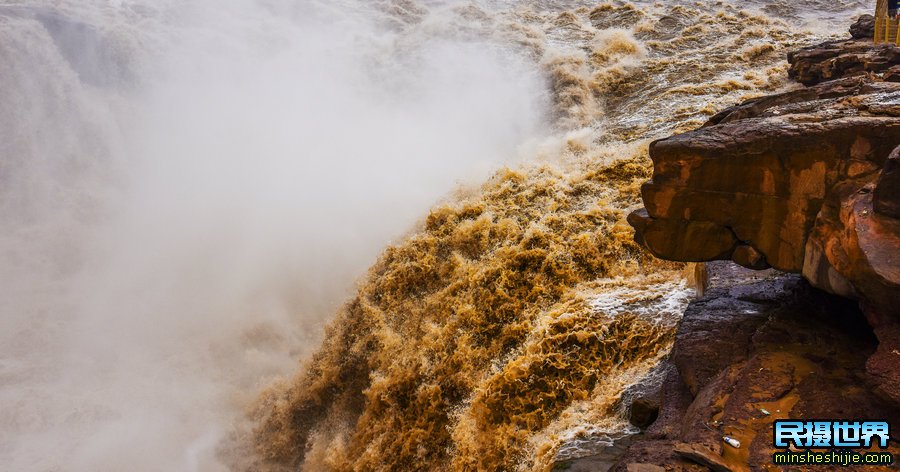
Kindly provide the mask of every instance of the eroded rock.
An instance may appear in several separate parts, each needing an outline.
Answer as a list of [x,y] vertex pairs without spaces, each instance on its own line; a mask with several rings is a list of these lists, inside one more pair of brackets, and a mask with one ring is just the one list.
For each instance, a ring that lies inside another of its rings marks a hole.
[[714,472],[735,472],[730,466],[722,460],[721,455],[715,453],[701,446],[691,444],[679,443],[674,445],[674,452],[679,456],[707,467]]
[[[636,228],[636,240],[660,258],[687,262],[730,260],[750,269],[775,268],[787,272],[800,273],[817,288],[862,302],[877,333],[900,322],[900,93],[900,83],[879,82],[867,77],[850,77],[780,94],[751,100],[717,114],[698,130],[656,141],[649,147],[654,166],[653,179],[641,188],[645,208],[635,211],[628,220]],[[880,354],[868,365],[881,393],[900,404],[900,388],[890,386],[900,380],[900,355]],[[695,395],[698,382],[706,381],[702,369],[717,369],[714,364],[681,365],[682,375]],[[733,338],[720,348],[727,352],[736,344]]]
[[620,396],[618,408],[623,409],[631,424],[644,430],[658,418],[663,385],[670,370],[675,369],[672,365],[664,362],[655,367],[640,381],[628,387]]
[[900,118],[892,113],[899,110],[880,98],[900,93],[900,84],[871,82],[863,79],[848,79],[779,95],[751,101],[725,111],[710,120],[710,125],[691,132],[656,141],[649,147],[654,166],[653,180],[642,186],[645,211],[637,211],[629,220],[637,230],[639,241],[658,257],[686,262],[731,259],[752,268],[774,267],[789,272],[802,272],[807,237],[828,194],[838,183],[850,179],[875,179],[891,151],[900,141]]
[[[670,471],[707,470],[744,470],[772,461],[772,423],[774,419],[879,418],[900,422],[900,48],[871,45],[866,17],[852,27],[853,36],[865,39],[824,43],[790,55],[791,75],[810,87],[750,100],[716,114],[700,129],[651,143],[654,177],[641,188],[645,207],[629,215],[636,240],[660,258],[689,262],[731,260],[752,271],[727,262],[710,262],[710,289],[688,307],[678,330],[660,400],[659,416],[613,470],[625,470],[627,464],[654,463]],[[722,445],[723,435],[740,440],[740,449]]]
[[866,14],[861,16],[849,27],[849,31],[853,39],[871,39],[874,37],[875,25],[875,19],[873,15]]
[[[651,143],[650,154],[654,164],[654,178],[641,188],[645,207],[628,218],[637,231],[636,239],[660,258],[690,262],[730,259],[748,268],[762,269],[770,266],[787,272],[804,273],[815,285],[838,294],[857,298],[892,309],[897,305],[896,295],[900,290],[897,255],[900,249],[897,242],[896,215],[900,211],[898,158],[887,158],[900,142],[900,84],[872,81],[866,78],[848,78],[786,93],[752,100],[715,115],[704,128]],[[851,199],[855,210],[848,210]]]
[[875,186],[873,200],[874,209],[877,213],[894,218],[900,218],[900,147],[891,154],[886,162]]
[[888,44],[873,45],[873,34],[860,39],[832,41],[801,49],[788,54],[789,70],[790,77],[805,85],[811,85],[831,80],[853,76],[874,75],[879,76],[898,63],[900,56],[900,49]]
[[[676,367],[664,385],[659,418],[642,438],[635,442],[613,470],[624,471],[630,463],[647,462],[662,466],[668,471],[740,470],[771,463],[773,424],[774,419],[884,418],[892,422],[900,421],[898,405],[879,395],[872,376],[866,372],[866,365],[882,347],[856,303],[812,288],[800,275],[743,269],[729,262],[710,262],[710,287],[706,295],[689,305],[679,328],[670,360]],[[736,449],[723,443],[722,436],[737,438],[742,446]],[[885,336],[900,340],[900,331]],[[896,453],[898,446],[894,443],[889,451]]]

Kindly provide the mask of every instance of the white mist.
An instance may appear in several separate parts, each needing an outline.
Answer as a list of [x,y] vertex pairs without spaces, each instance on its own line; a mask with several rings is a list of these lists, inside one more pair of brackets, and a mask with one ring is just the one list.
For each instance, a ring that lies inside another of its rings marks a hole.
[[267,0],[164,2],[122,0],[105,2],[23,2],[0,6],[0,262],[0,279],[5,293],[0,301],[0,469],[88,471],[226,470],[228,457],[221,450],[228,435],[246,433],[242,410],[275,375],[293,373],[296,361],[319,338],[321,327],[387,242],[399,236],[460,181],[478,177],[516,153],[516,146],[537,133],[542,114],[542,84],[533,67],[477,38],[460,39],[439,4],[399,13],[387,3]]

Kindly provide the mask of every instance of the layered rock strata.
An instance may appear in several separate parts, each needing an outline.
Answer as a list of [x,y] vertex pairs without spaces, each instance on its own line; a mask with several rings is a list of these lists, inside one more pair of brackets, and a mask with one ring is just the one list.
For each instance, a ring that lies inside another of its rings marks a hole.
[[[816,286],[833,293],[861,300],[867,308],[881,314],[900,313],[900,198],[897,153],[892,154],[900,143],[900,83],[886,82],[879,76],[870,74],[842,78],[772,96],[751,100],[716,114],[700,129],[653,142],[649,149],[654,165],[653,179],[642,187],[645,208],[634,212],[629,220],[637,231],[636,239],[660,258],[682,261],[732,260],[754,270],[772,267],[788,272],[801,273]],[[900,48],[893,48],[889,64],[900,65]],[[851,40],[840,46],[855,50],[860,42]]]
[[[814,289],[801,276],[773,271],[751,271],[727,262],[714,262],[710,265],[711,285],[705,296],[689,304],[677,333],[667,377],[663,383],[659,419],[632,443],[613,471],[637,470],[642,463],[665,467],[665,471],[743,470],[766,470],[766,465],[772,466],[774,419],[881,418],[900,425],[900,408],[875,392],[871,376],[866,373],[866,362],[880,345],[855,302]],[[722,441],[724,435],[740,440],[740,448],[735,448]],[[896,443],[887,451],[898,454]]]
[[[855,39],[829,42],[790,54],[790,75],[806,87],[748,101],[720,112],[697,130],[656,141],[649,147],[654,166],[653,178],[642,187],[644,206],[629,216],[637,241],[661,259],[709,263],[712,288],[689,306],[679,327],[660,396],[658,418],[630,448],[614,470],[637,470],[651,464],[671,470],[764,470],[771,465],[773,419],[885,418],[897,425],[900,420],[900,48],[873,44],[870,18],[863,17],[850,30]],[[722,442],[725,435],[738,439],[742,446],[736,449]]]

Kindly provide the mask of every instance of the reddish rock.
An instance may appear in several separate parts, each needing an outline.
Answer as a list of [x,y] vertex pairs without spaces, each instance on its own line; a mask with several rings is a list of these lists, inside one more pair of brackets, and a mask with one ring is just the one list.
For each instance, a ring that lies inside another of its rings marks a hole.
[[642,191],[646,212],[638,211],[629,219],[637,231],[639,241],[660,258],[683,261],[700,261],[734,258],[742,264],[753,267],[771,267],[798,273],[803,269],[806,241],[828,192],[839,182],[852,178],[871,179],[876,177],[890,151],[900,142],[900,116],[892,116],[897,109],[886,96],[900,95],[900,84],[871,82],[861,79],[847,79],[779,95],[751,101],[716,115],[704,128],[651,143],[650,154],[654,164],[653,180],[643,186]]
[[674,445],[673,451],[679,456],[707,467],[714,472],[734,472],[732,468],[722,460],[722,456],[704,447],[693,444],[678,443]]
[[[830,42],[791,54],[791,75],[813,86],[745,102],[715,115],[700,129],[651,143],[654,177],[641,188],[645,206],[628,217],[636,232],[635,239],[660,258],[682,261],[732,260],[749,269],[780,269],[751,271],[727,262],[710,262],[709,289],[685,310],[668,363],[672,366],[662,387],[659,416],[613,470],[622,471],[630,464],[651,462],[671,471],[710,470],[759,470],[772,459],[772,423],[774,419],[883,418],[893,423],[900,421],[900,48],[873,47],[870,40]],[[740,440],[740,449],[722,445],[723,435]],[[864,18],[853,27],[854,36],[864,35],[867,23]],[[888,451],[897,454],[900,447],[894,443]]]
[[733,252],[731,256],[732,260],[742,266],[750,269],[761,270],[771,267],[765,260],[765,256],[751,246],[747,245],[739,245]]
[[866,371],[875,379],[876,393],[895,402],[900,398],[900,325],[896,324],[878,327],[875,332],[880,342],[877,351],[867,360]]
[[646,210],[639,210],[629,215],[628,220],[635,228],[640,228],[637,233],[643,239],[639,242],[650,245],[652,252],[659,254],[686,254],[684,261],[699,261],[716,260],[729,257],[737,244],[737,240],[731,230],[725,226],[706,221],[693,221],[682,219],[650,218]]
[[889,82],[900,82],[900,66],[893,66],[882,74],[882,80]]
[[788,60],[790,67],[788,72],[790,77],[805,85],[810,85],[846,77],[868,75],[872,74],[879,76],[900,61],[900,49],[888,44],[873,45],[874,32],[865,38],[827,42],[788,53]]
[[[628,217],[636,232],[636,240],[660,258],[682,261],[732,260],[749,269],[773,268],[802,274],[816,287],[860,302],[891,323],[900,323],[900,119],[900,84],[848,78],[778,95],[752,100],[719,113],[700,129],[651,143],[650,154],[654,164],[654,178],[641,188],[645,206]],[[879,391],[900,404],[900,387],[893,387],[900,378],[900,357],[880,353],[868,366]],[[685,381],[695,395],[698,383],[719,366],[699,362],[679,366]],[[724,331],[720,350],[733,350],[733,340]]]
[[[728,262],[712,262],[710,266],[710,287],[706,295],[690,304],[681,323],[670,360],[675,366],[662,391],[660,416],[643,437],[632,444],[614,471],[627,471],[627,464],[647,462],[664,467],[667,471],[720,470],[763,470],[775,451],[771,438],[774,419],[883,418],[895,424],[900,418],[898,405],[879,395],[865,366],[883,350],[864,316],[854,302],[812,288],[801,276],[769,271],[749,271]],[[723,435],[740,440],[740,449],[723,444]],[[886,338],[900,340],[900,331],[884,334]],[[898,453],[897,443],[888,452]]]
[[885,164],[875,187],[873,199],[874,210],[879,214],[895,218],[900,218],[900,147],[898,147],[890,156]]
[[[883,173],[876,183],[872,177],[843,182],[835,186],[819,213],[806,245],[803,275],[815,286],[846,297],[860,299],[867,310],[867,317],[881,343],[877,351],[866,365],[878,393],[900,405],[900,299],[900,219],[891,216],[898,205],[893,173]],[[881,194],[881,209],[875,204],[878,188],[887,184],[889,189]]]
[[895,218],[876,212],[873,203],[874,177],[868,179],[850,180],[834,186],[820,212],[806,242],[803,274],[813,285],[839,295],[862,300],[884,314],[900,315],[900,219]]
[[662,467],[650,464],[642,463],[634,463],[626,465],[626,472],[665,472],[665,469]]
[[634,400],[629,410],[629,421],[634,425],[640,428],[645,428],[651,425],[657,419],[659,411],[659,397],[641,397]]

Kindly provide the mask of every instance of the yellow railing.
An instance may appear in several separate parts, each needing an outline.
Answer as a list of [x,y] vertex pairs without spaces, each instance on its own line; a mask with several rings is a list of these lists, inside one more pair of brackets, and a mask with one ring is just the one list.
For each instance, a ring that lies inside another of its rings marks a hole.
[[874,37],[875,43],[891,43],[900,46],[900,34],[898,34],[898,29],[900,29],[899,19],[885,16],[876,18],[875,23],[875,30]]

